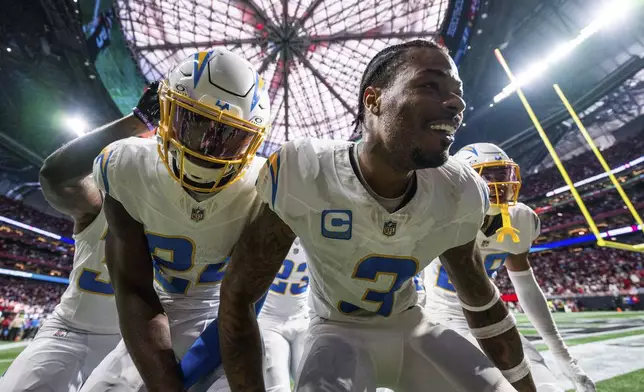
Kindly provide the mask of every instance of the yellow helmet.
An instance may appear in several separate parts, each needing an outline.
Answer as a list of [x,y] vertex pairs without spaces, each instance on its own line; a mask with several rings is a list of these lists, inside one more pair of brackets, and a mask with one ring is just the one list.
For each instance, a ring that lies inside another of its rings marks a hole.
[[159,87],[159,97],[161,109],[159,129],[157,135],[159,154],[171,177],[187,189],[205,193],[217,192],[239,180],[257,152],[270,127],[270,106],[267,88],[263,80],[248,61],[231,52],[222,50],[211,50],[196,53],[174,67]]
[[465,146],[456,153],[454,157],[462,162],[466,163],[476,170],[481,177],[486,180],[490,189],[490,197],[491,207],[499,207],[504,204],[511,206],[516,204],[521,186],[520,166],[512,160],[502,149],[495,145],[490,143],[476,143]]
[[487,212],[488,215],[496,215],[500,213],[502,217],[502,226],[497,232],[499,242],[503,242],[506,235],[510,236],[514,243],[521,241],[518,236],[519,230],[512,227],[508,208],[516,204],[521,186],[521,179],[519,166],[499,147],[490,143],[478,143],[465,146],[454,155],[456,159],[468,164],[477,171],[480,176],[486,181],[490,190],[490,207]]

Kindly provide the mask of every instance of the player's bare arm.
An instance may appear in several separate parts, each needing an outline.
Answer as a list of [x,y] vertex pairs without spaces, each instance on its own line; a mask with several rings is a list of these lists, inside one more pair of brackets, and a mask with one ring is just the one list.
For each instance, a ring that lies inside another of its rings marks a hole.
[[550,312],[545,295],[539,286],[533,272],[526,252],[521,254],[510,254],[506,260],[506,267],[522,307],[528,318],[548,347],[563,374],[571,380],[578,391],[595,391],[595,385],[591,378],[578,366],[577,362],[571,355],[559,332]]
[[109,231],[106,241],[106,250],[107,265],[115,292],[117,308],[119,315],[121,332],[129,352],[149,392],[179,392],[184,390],[180,379],[179,370],[172,347],[168,319],[153,287],[153,272],[152,263],[143,226],[129,215],[121,203],[107,195],[105,199],[104,211],[109,225]]
[[234,250],[221,287],[221,301],[219,311],[220,342],[223,364],[231,391],[255,392],[265,391],[262,367],[262,344],[253,304],[260,299],[268,289],[295,239],[295,234],[266,204],[262,204],[258,216],[248,224]]
[[59,211],[72,217],[75,222],[74,232],[79,233],[89,225],[100,212],[103,200],[99,190],[89,176],[91,174],[93,161],[103,148],[112,142],[126,137],[135,136],[146,131],[146,126],[133,115],[129,115],[105,125],[87,134],[77,138],[57,150],[46,159],[40,171],[40,181],[43,193],[48,202]]
[[499,368],[518,391],[536,391],[535,385],[529,372],[521,372],[522,364],[528,365],[524,362],[524,355],[519,333],[513,321],[508,318],[509,314],[503,302],[498,296],[498,292],[488,277],[475,242],[476,241],[448,250],[441,257],[441,261],[463,304],[463,310],[469,326],[480,345],[482,349],[494,364]]
[[158,122],[159,113],[158,94],[158,82],[153,82],[140,98],[137,105],[131,114],[97,129],[72,141],[51,154],[45,161],[40,171],[40,181],[43,193],[48,202],[59,211],[72,217],[75,221],[74,232],[79,233],[93,221],[100,211],[103,201],[100,191],[89,176],[92,171],[92,165],[95,157],[109,144],[117,140],[138,135],[146,131],[153,129]]
[[510,254],[506,260],[505,267],[510,271],[528,271],[531,267],[528,257],[528,252],[520,254],[514,255],[516,254]]

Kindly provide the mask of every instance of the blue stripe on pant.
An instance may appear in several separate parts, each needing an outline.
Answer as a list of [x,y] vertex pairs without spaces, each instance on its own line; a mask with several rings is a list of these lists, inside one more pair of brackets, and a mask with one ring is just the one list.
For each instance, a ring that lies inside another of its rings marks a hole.
[[[191,387],[202,378],[214,371],[222,364],[219,342],[218,320],[214,320],[202,333],[182,359],[180,363],[184,386],[187,389]],[[255,304],[255,311],[258,316],[266,299],[267,294]]]

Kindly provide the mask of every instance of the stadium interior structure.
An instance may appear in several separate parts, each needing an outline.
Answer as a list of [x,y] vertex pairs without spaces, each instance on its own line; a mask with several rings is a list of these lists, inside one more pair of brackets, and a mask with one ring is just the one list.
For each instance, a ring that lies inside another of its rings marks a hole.
[[[375,2],[347,0],[278,1],[258,0],[213,1],[125,0],[53,0],[38,2],[9,2],[0,16],[0,240],[0,334],[2,341],[29,339],[58,302],[68,280],[73,258],[72,222],[48,206],[40,190],[37,173],[45,157],[68,140],[130,112],[147,83],[161,78],[171,65],[199,49],[223,47],[245,56],[260,69],[268,83],[274,113],[272,131],[259,153],[265,157],[286,141],[304,137],[359,140],[352,123],[356,113],[358,89],[362,72],[373,55],[388,45],[419,38],[440,40],[451,52],[463,79],[467,109],[452,152],[469,143],[492,142],[503,148],[520,165],[523,177],[520,200],[536,210],[541,220],[541,233],[531,251],[532,265],[541,287],[552,302],[553,312],[588,312],[588,319],[599,320],[611,311],[630,315],[624,328],[644,335],[644,306],[639,299],[644,292],[644,253],[600,247],[570,192],[493,52],[498,47],[514,70],[519,83],[604,238],[627,244],[644,244],[644,228],[636,222],[551,86],[560,85],[639,214],[644,216],[644,7],[639,0],[494,0],[386,0]],[[517,299],[505,270],[494,276],[507,303],[515,304]],[[20,333],[11,334],[11,321],[18,316],[31,320]],[[0,361],[0,371],[10,363]]]

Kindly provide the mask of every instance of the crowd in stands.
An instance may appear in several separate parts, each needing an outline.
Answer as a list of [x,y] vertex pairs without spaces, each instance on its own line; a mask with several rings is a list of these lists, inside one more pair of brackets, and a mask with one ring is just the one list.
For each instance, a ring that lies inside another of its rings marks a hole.
[[60,284],[4,276],[0,276],[0,340],[9,341],[31,338],[35,335],[43,320],[53,311],[66,287]]
[[0,268],[18,269],[41,274],[50,274],[64,276],[68,276],[72,266],[73,258],[73,247],[66,244],[51,240],[32,233],[28,231],[14,230],[5,226],[0,232]]
[[[535,253],[530,255],[531,265],[540,285],[547,296],[612,295],[616,296],[620,295],[637,294],[644,280],[644,254],[608,248],[599,248],[594,246],[578,249],[563,248],[552,251]],[[502,268],[494,279],[503,293],[513,293],[514,291],[506,270]]]
[[[562,248],[531,254],[530,258],[538,281],[548,296],[554,297],[604,294],[617,295],[632,295],[644,290],[644,254],[604,248],[587,243],[575,248]],[[0,223],[0,268],[64,277],[68,277],[72,267],[74,246],[4,223]],[[542,235],[536,242],[545,243],[586,234],[588,230],[579,209],[567,191],[549,198],[542,197],[547,192],[564,184],[555,167],[524,179],[521,198],[537,211],[541,220]],[[0,337],[10,339],[11,322],[20,323],[21,313],[27,326],[52,311],[65,288],[62,284],[0,276],[0,326]],[[634,220],[607,178],[581,187],[580,191],[601,231],[634,224]],[[74,227],[71,220],[48,215],[18,201],[0,196],[0,215],[70,238]],[[640,214],[644,215],[644,168],[643,164],[619,174],[621,181]],[[640,137],[627,143],[617,144],[603,152],[611,167],[625,163],[644,154],[644,138]],[[603,172],[592,153],[588,152],[564,163],[572,178],[576,181]],[[513,289],[505,271],[501,270],[495,277],[503,293],[513,293]]]
[[[536,197],[543,196],[548,192],[565,185],[565,183],[557,168],[553,166],[536,174],[524,177],[521,193],[523,199],[528,200]],[[644,155],[644,137],[642,136],[618,143],[603,151],[602,154],[608,164],[611,168],[621,165],[641,156]],[[563,163],[572,180],[575,182],[604,172],[599,162],[592,151],[588,151],[578,156]]]
[[59,218],[46,214],[19,201],[13,200],[4,196],[0,196],[0,215],[19,221],[19,222],[34,226],[39,228],[62,236],[71,237],[73,233],[73,223],[70,219]]

